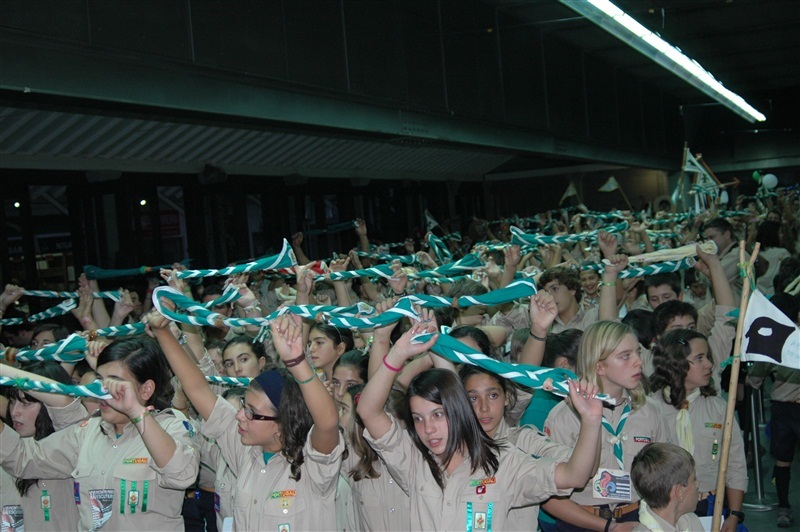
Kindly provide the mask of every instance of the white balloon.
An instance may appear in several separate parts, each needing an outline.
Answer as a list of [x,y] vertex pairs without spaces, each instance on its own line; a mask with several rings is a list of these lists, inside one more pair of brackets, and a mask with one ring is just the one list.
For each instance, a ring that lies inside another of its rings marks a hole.
[[720,196],[720,200],[721,204],[728,204],[729,200],[729,196],[727,191],[723,189]]
[[776,188],[778,183],[778,179],[775,175],[770,173],[763,176],[762,181],[762,185],[766,188],[770,190]]

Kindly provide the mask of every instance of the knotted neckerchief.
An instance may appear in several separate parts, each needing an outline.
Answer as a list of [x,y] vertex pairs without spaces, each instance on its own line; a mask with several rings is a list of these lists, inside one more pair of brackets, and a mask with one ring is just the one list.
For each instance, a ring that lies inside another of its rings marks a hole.
[[639,523],[645,526],[652,532],[664,532],[662,527],[660,524],[652,514],[650,509],[644,499],[639,500]]
[[[679,445],[691,454],[694,454],[694,448],[693,433],[689,409],[691,404],[700,394],[700,389],[697,388],[689,394],[684,402],[678,410],[676,421],[676,429]],[[664,387],[663,392],[665,400],[669,401],[670,397],[670,387]]]
[[630,404],[626,403],[625,407],[615,430],[609,421],[603,413],[602,425],[611,435],[607,441],[613,444],[613,448],[614,454],[620,469],[624,469],[623,452],[623,441],[627,439],[622,432],[631,410]]

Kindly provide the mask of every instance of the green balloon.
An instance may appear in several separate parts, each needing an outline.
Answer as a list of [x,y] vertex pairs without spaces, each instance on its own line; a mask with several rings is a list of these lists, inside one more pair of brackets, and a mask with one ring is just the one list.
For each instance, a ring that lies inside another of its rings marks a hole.
[[762,179],[762,174],[758,171],[754,171],[752,175],[752,177],[756,182],[760,184]]

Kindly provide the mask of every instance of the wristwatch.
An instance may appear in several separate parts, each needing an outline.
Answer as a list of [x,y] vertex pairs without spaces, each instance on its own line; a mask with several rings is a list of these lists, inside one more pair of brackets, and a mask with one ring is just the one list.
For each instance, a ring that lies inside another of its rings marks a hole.
[[731,510],[730,509],[729,514],[738,518],[739,524],[740,524],[744,523],[745,519],[745,513],[741,511]]

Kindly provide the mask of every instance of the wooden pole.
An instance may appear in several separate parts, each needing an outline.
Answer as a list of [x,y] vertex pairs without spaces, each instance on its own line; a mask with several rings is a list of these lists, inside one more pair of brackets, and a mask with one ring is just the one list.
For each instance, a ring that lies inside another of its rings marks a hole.
[[633,209],[631,204],[623,190],[621,184],[617,187],[623,197],[630,211],[633,212]]
[[676,196],[675,201],[673,205],[673,214],[677,213],[677,204],[679,197],[681,201],[684,212],[686,209],[685,199],[683,189],[684,185],[685,173],[686,155],[688,148],[688,142],[685,142],[684,149],[682,154],[681,173],[678,184],[678,193]]
[[[760,243],[756,243],[747,269],[741,297],[738,323],[735,336],[733,361],[731,365],[731,373],[728,391],[728,399],[719,465],[714,509],[711,530],[715,532],[719,532],[721,527],[721,518],[725,495],[726,476],[729,457],[737,392],[739,371],[741,362],[740,355],[745,317],[750,293],[750,286],[753,267],[759,253]],[[740,264],[745,264],[745,241],[741,239],[739,248]]]

